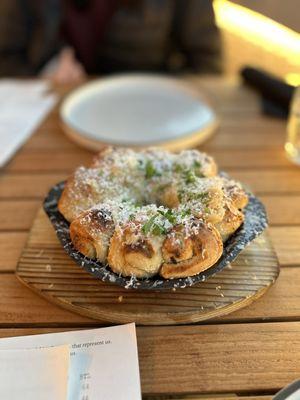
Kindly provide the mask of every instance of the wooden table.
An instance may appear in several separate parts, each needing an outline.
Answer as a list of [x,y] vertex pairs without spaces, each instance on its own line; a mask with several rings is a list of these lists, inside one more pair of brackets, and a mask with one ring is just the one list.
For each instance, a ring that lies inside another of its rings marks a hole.
[[[266,399],[286,384],[300,377],[300,169],[286,161],[283,149],[285,134],[285,121],[264,117],[259,110],[259,101],[255,94],[241,86],[237,81],[209,77],[205,78],[189,77],[193,84],[207,94],[221,118],[221,126],[218,132],[203,148],[214,156],[222,169],[249,185],[265,203],[269,213],[271,236],[282,268],[279,279],[267,294],[250,306],[230,315],[201,324],[175,327],[138,327],[137,331],[142,387],[145,396],[155,395],[159,398],[172,394],[181,399],[188,394],[214,395],[208,398],[220,398],[240,396],[246,399]],[[18,259],[34,217],[48,188],[53,184],[63,179],[79,164],[90,162],[91,154],[71,142],[61,131],[57,110],[55,110],[1,173],[0,180],[0,336],[9,336],[99,326],[99,322],[66,311],[46,302],[17,281],[14,272]]]

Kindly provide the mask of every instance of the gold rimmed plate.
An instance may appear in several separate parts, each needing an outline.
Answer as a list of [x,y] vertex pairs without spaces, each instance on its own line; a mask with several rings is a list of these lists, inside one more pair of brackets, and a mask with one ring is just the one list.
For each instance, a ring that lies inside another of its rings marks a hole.
[[149,146],[161,146],[173,150],[193,147],[209,138],[218,127],[218,120],[215,113],[204,100],[199,91],[183,81],[158,75],[144,74],[129,74],[94,80],[84,85],[70,93],[63,102],[60,111],[60,115],[65,133],[80,145],[93,150],[98,150],[106,144],[141,148]]

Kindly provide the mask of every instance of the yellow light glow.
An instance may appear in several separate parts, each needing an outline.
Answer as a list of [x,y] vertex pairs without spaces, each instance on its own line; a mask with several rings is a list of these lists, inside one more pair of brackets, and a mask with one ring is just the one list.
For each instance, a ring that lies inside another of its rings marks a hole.
[[215,13],[217,26],[222,29],[227,30],[268,51],[285,58],[291,65],[300,66],[300,34],[273,20],[247,8],[233,3],[227,0],[214,0],[213,4]]
[[300,86],[300,74],[296,73],[289,73],[285,75],[285,81],[289,84],[296,87],[299,86]]

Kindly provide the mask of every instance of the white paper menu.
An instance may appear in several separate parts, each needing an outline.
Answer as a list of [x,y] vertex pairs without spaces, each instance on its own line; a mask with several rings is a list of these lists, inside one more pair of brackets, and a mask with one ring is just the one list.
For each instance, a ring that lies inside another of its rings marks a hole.
[[69,355],[69,346],[57,346],[59,347],[21,350],[0,350],[0,399],[19,400],[65,400],[67,397],[67,388],[70,356]]
[[69,372],[68,393],[67,400],[141,400],[141,395],[138,360],[135,325],[133,324],[96,329],[49,334],[18,337],[0,339],[0,349],[20,349],[38,347],[45,347],[62,345],[66,344],[70,344],[70,365]]
[[23,143],[27,140],[43,119],[53,107],[58,99],[56,95],[48,92],[50,86],[48,82],[40,80],[0,79],[0,167],[4,165]]

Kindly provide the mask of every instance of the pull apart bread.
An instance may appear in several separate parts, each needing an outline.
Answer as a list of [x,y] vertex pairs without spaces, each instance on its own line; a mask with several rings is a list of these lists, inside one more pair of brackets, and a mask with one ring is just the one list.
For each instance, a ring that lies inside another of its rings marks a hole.
[[94,160],[89,168],[79,167],[67,182],[59,202],[59,210],[70,223],[70,237],[75,248],[84,255],[108,264],[113,271],[124,276],[134,276],[140,278],[152,277],[157,274],[169,279],[196,275],[215,264],[222,255],[224,242],[240,227],[244,220],[243,208],[247,205],[248,197],[240,184],[234,181],[218,175],[216,163],[210,156],[195,150],[186,150],[176,154],[159,149],[136,151],[131,149],[107,147]]

